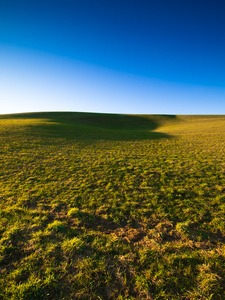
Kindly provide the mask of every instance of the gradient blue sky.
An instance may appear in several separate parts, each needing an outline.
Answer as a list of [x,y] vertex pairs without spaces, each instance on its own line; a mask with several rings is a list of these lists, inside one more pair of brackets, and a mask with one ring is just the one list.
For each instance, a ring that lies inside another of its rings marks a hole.
[[225,0],[211,0],[115,0],[109,1],[93,0],[0,0],[0,113],[7,113],[37,111],[82,111],[97,112],[163,114],[225,114]]

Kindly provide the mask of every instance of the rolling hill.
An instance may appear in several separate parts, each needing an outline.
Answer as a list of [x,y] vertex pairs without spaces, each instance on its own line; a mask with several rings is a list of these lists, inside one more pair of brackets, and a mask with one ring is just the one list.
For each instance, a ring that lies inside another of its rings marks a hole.
[[189,299],[224,299],[225,295],[225,140],[225,116],[128,115],[62,112],[42,112],[10,115],[0,115],[0,277],[0,299],[7,299]]

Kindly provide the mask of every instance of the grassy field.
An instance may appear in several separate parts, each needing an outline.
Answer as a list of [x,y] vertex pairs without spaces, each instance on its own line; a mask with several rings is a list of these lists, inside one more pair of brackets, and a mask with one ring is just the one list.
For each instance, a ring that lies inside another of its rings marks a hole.
[[181,116],[121,115],[78,113],[32,113],[34,114],[0,115],[0,293],[0,299],[32,299],[128,299],[225,299],[225,116]]

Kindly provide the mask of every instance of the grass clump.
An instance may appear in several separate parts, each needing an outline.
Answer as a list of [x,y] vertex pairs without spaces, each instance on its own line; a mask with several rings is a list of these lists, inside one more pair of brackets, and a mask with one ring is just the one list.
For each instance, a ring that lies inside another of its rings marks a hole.
[[225,219],[225,152],[225,116],[161,116],[141,115],[140,116],[74,113],[37,113],[0,116],[0,165],[0,298],[5,299],[166,299],[225,299]]

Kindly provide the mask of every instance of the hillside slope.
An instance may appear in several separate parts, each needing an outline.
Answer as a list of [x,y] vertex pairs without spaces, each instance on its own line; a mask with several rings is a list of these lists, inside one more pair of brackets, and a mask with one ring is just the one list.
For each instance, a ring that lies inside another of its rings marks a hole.
[[60,300],[83,299],[225,299],[225,293],[225,136],[225,116],[184,116],[124,115],[56,112],[8,115],[0,115],[0,298],[5,300],[28,299],[56,299]]
[[35,129],[34,126],[41,130],[42,134],[65,137],[73,139],[90,139],[88,138],[97,139],[139,139],[160,138],[166,137],[166,135],[153,132],[157,129],[159,129],[162,124],[176,120],[176,116],[144,115],[134,115],[112,114],[65,112],[44,112],[42,113],[29,113],[9,115],[0,115],[0,120],[9,120],[9,122],[23,126],[29,127]]

